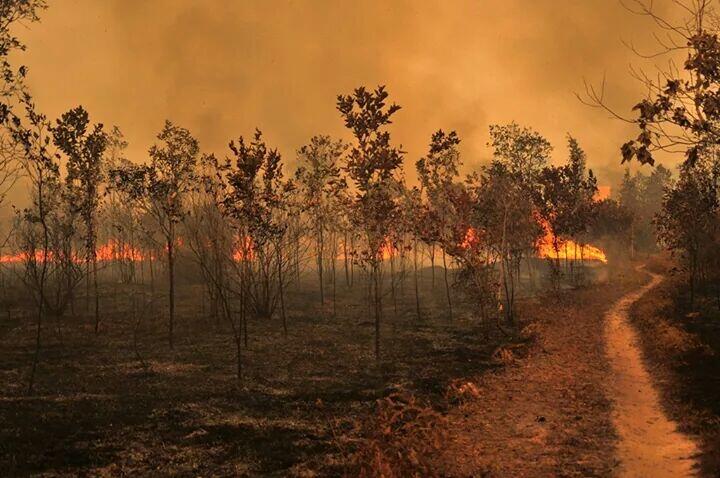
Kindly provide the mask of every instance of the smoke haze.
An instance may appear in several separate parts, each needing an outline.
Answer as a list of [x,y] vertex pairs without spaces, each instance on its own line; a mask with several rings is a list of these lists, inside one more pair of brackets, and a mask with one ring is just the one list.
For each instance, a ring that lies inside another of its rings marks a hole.
[[636,132],[632,127],[609,118],[608,114],[581,104],[573,93],[583,91],[583,77],[598,84],[606,74],[608,100],[625,113],[643,94],[638,84],[629,80],[628,65],[640,61],[621,41],[633,41],[650,48],[651,21],[631,14],[618,2],[605,0],[423,1],[301,1],[68,0],[51,2],[40,23],[21,33],[29,46],[23,60],[30,68],[30,84],[40,106],[51,118],[80,103],[88,109],[93,120],[120,126],[130,143],[129,158],[141,162],[166,118],[188,128],[199,138],[203,151],[225,154],[227,141],[261,128],[271,144],[278,147],[289,165],[294,164],[294,153],[313,133],[348,137],[334,103],[337,93],[349,93],[355,86],[386,84],[392,99],[402,106],[393,126],[394,139],[407,150],[407,170],[425,152],[431,133],[439,128],[457,130],[463,141],[464,162],[469,168],[489,158],[487,124],[514,121],[535,128],[552,140],[555,161],[565,160],[565,133],[578,137],[602,183],[614,182],[620,173],[618,146]]

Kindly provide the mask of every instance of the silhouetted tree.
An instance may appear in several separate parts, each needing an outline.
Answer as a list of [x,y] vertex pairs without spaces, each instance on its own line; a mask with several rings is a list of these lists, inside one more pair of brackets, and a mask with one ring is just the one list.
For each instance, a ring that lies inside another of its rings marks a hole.
[[196,187],[195,178],[195,168],[199,151],[198,143],[188,130],[167,121],[157,138],[160,142],[149,149],[150,165],[137,165],[129,164],[112,171],[114,186],[126,192],[154,223],[163,236],[168,266],[169,298],[168,339],[171,349],[173,345],[173,336],[175,313],[175,249],[177,241],[177,225],[186,213],[185,196]]
[[387,105],[388,94],[382,85],[374,91],[370,91],[363,87],[358,88],[351,94],[346,96],[340,95],[337,100],[337,107],[343,118],[346,126],[353,134],[355,142],[350,151],[347,162],[347,173],[357,189],[353,203],[352,219],[355,225],[364,231],[365,246],[356,258],[357,262],[369,272],[374,306],[375,334],[375,357],[380,358],[380,328],[382,313],[382,285],[381,266],[384,248],[394,220],[397,215],[397,202],[400,185],[397,176],[398,171],[402,164],[403,151],[391,145],[390,134],[385,128],[391,123],[391,117],[401,108],[396,104]]
[[[347,146],[344,142],[332,140],[329,136],[313,136],[309,142],[298,150],[299,167],[296,172],[296,178],[304,210],[308,216],[315,241],[316,264],[320,289],[320,302],[324,305],[325,299],[323,274],[326,267],[325,253],[327,248],[326,235],[331,234],[330,252],[333,272],[337,256],[337,235],[340,231],[342,214],[342,207],[347,186],[341,175],[341,166],[339,162]],[[333,273],[333,290],[335,287],[335,278]]]
[[84,226],[85,259],[86,265],[86,305],[89,305],[90,285],[90,278],[92,274],[94,293],[94,326],[96,334],[99,328],[100,314],[97,269],[97,241],[98,233],[97,218],[101,200],[101,183],[103,179],[102,159],[108,140],[102,124],[90,125],[89,114],[80,106],[63,114],[52,130],[55,145],[67,156],[67,173],[66,180],[68,192],[71,196],[70,206],[81,216]]
[[434,249],[435,244],[439,244],[442,249],[442,255],[446,298],[448,306],[449,316],[452,320],[452,304],[446,256],[446,250],[444,246],[452,236],[453,213],[452,190],[456,185],[460,164],[460,154],[458,148],[460,140],[455,131],[447,133],[439,130],[432,135],[428,154],[416,162],[416,167],[421,185],[421,194],[424,194],[426,202],[425,214],[421,221],[423,232],[420,236]]
[[662,208],[655,221],[660,241],[670,250],[681,255],[682,260],[689,272],[690,302],[694,302],[698,279],[703,269],[703,262],[716,262],[717,250],[719,246],[720,216],[720,202],[718,198],[718,187],[720,176],[717,169],[702,159],[692,165],[686,164],[682,169],[677,184],[672,188],[668,189],[662,203]]

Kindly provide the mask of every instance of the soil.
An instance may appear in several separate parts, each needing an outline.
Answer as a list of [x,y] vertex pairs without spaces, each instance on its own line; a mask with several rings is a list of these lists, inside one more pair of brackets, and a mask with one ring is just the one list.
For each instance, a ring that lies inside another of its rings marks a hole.
[[378,363],[373,356],[373,327],[364,302],[365,289],[359,280],[351,289],[339,284],[337,314],[333,314],[332,302],[320,305],[311,275],[300,289],[289,290],[288,336],[283,335],[280,319],[250,321],[248,348],[244,348],[244,378],[240,383],[235,377],[235,349],[228,326],[213,319],[200,287],[184,283],[178,291],[175,349],[170,351],[166,337],[165,297],[160,296],[152,307],[144,307],[136,348],[133,339],[134,320],[129,296],[138,285],[104,284],[100,334],[94,335],[92,317],[83,316],[85,300],[77,300],[75,314],[47,322],[34,395],[25,395],[34,342],[34,316],[20,289],[8,315],[0,318],[0,476],[337,476],[342,473],[345,457],[336,444],[338,435],[374,410],[376,400],[402,388],[428,398],[441,397],[450,381],[500,366],[492,358],[493,351],[507,339],[493,323],[482,324],[458,294],[452,321],[446,316],[445,293],[440,280],[434,290],[427,272],[422,288],[422,320],[417,320],[410,282],[399,293],[397,314],[391,297],[387,297],[382,333],[382,357]]
[[524,358],[517,358],[505,369],[475,378],[481,396],[448,413],[451,435],[442,460],[443,474],[450,476],[521,477],[566,476],[609,476],[617,463],[614,453],[615,434],[611,414],[612,404],[607,387],[611,372],[606,357],[603,340],[604,315],[615,301],[645,281],[647,276],[632,271],[611,276],[608,283],[583,290],[565,292],[554,300],[538,300],[524,305],[522,315],[536,339]]
[[663,280],[663,276],[651,272],[652,280],[638,290],[625,295],[607,314],[605,335],[612,371],[610,383],[610,395],[614,398],[613,421],[618,434],[617,456],[620,461],[618,475],[626,477],[642,477],[673,478],[691,476],[696,465],[694,457],[698,454],[698,448],[694,440],[678,430],[678,424],[668,418],[661,405],[658,391],[649,374],[642,358],[636,332],[629,322],[628,309],[639,299]]
[[690,304],[689,300],[687,275],[676,269],[673,261],[657,257],[650,265],[653,270],[664,275],[665,280],[637,301],[630,309],[630,320],[638,334],[644,357],[651,376],[658,387],[661,404],[672,419],[678,423],[681,431],[696,438],[699,454],[696,460],[699,466],[697,470],[699,476],[714,477],[720,476],[720,312],[715,290],[700,291],[694,304]]
[[[380,362],[372,358],[372,323],[368,318],[361,288],[340,288],[336,315],[331,305],[319,306],[315,294],[294,290],[289,294],[289,335],[284,337],[279,320],[252,321],[243,382],[235,379],[234,347],[227,327],[211,319],[195,285],[182,285],[178,309],[176,349],[167,348],[161,302],[146,311],[135,347],[126,286],[115,286],[105,303],[101,334],[94,336],[91,318],[79,315],[48,323],[35,395],[25,396],[24,387],[32,348],[33,322],[20,301],[0,324],[0,467],[6,476],[336,476],[346,473],[347,452],[338,445],[355,439],[350,429],[374,414],[376,400],[399,391],[411,393],[440,410],[447,433],[436,468],[439,475],[501,477],[683,476],[692,471],[695,441],[687,436],[699,436],[700,466],[707,476],[719,426],[700,427],[698,418],[689,419],[677,399],[691,397],[693,406],[704,403],[703,420],[714,415],[707,408],[718,404],[705,396],[717,383],[698,388],[700,371],[715,370],[704,364],[688,374],[677,353],[650,340],[658,330],[647,301],[667,286],[640,270],[610,268],[605,283],[519,301],[520,335],[510,338],[493,323],[479,323],[472,306],[456,297],[452,322],[447,316],[443,289],[424,281],[423,320],[416,319],[412,293],[399,294],[397,309],[387,301]],[[683,361],[711,347],[692,338],[692,323],[685,323],[681,343],[689,343]],[[473,393],[449,404],[445,393],[450,385]],[[674,357],[669,366],[657,366],[663,357]],[[628,323],[627,310],[642,339]]]

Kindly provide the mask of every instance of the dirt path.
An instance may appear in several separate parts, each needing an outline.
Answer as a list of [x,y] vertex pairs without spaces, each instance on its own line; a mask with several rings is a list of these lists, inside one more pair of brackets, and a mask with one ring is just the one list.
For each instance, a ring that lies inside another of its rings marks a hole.
[[697,447],[690,438],[677,431],[677,424],[669,419],[663,412],[659,402],[658,394],[642,361],[636,335],[628,320],[628,308],[644,294],[661,282],[662,276],[653,273],[650,283],[620,299],[607,314],[605,336],[612,373],[609,385],[609,395],[614,398],[613,421],[619,437],[617,452],[620,463],[618,474],[625,477],[677,477],[693,476],[694,457],[697,453]]
[[458,477],[565,477],[612,476],[617,463],[614,453],[615,436],[611,417],[612,403],[607,386],[611,373],[603,341],[604,318],[614,303],[630,291],[635,290],[647,281],[647,275],[633,272],[623,277],[614,278],[612,283],[568,294],[559,301],[544,299],[523,304],[522,316],[532,320],[532,333],[536,338],[526,356],[516,357],[513,362],[493,373],[487,373],[475,379],[479,396],[449,412],[447,426],[450,434],[443,452],[440,476]]

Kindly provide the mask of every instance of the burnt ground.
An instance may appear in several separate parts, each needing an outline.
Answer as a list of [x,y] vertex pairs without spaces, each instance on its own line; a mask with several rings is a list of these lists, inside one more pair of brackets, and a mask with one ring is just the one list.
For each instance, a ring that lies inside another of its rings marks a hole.
[[604,315],[620,297],[647,281],[647,273],[628,271],[611,277],[609,283],[561,295],[559,300],[537,300],[524,303],[522,315],[531,321],[525,328],[525,333],[536,337],[523,357],[510,358],[508,367],[483,374],[475,379],[478,396],[447,414],[450,436],[441,461],[441,476],[525,477],[576,476],[612,476],[618,463],[613,449],[617,439],[611,418],[612,398],[608,394],[609,367],[604,344]]
[[720,476],[720,311],[714,291],[705,291],[699,295],[694,306],[690,305],[686,275],[673,270],[673,262],[666,259],[652,261],[653,270],[666,274],[667,279],[635,304],[630,313],[631,320],[640,334],[643,352],[652,374],[660,389],[664,405],[668,412],[680,425],[683,431],[699,438],[701,453],[698,457],[701,475],[711,477]]
[[346,456],[336,445],[337,434],[374,411],[375,400],[401,388],[439,402],[449,382],[456,378],[476,375],[503,365],[491,355],[507,338],[492,324],[480,324],[473,310],[456,296],[454,319],[447,318],[441,275],[433,295],[428,277],[424,285],[423,321],[416,320],[409,282],[397,315],[390,297],[386,300],[382,360],[377,364],[372,353],[372,327],[364,304],[361,283],[349,291],[341,287],[336,318],[331,306],[319,307],[313,282],[304,285],[312,292],[289,291],[289,335],[284,337],[279,319],[250,322],[249,347],[245,352],[245,379],[239,384],[235,377],[235,349],[227,326],[213,322],[199,286],[185,285],[180,287],[175,350],[169,350],[165,334],[164,301],[155,304],[155,313],[147,306],[134,347],[129,285],[104,284],[103,317],[99,336],[94,335],[90,317],[83,317],[84,299],[75,305],[76,314],[48,322],[43,334],[44,343],[34,395],[24,396],[33,347],[34,321],[27,302],[7,300],[12,312],[0,320],[0,468],[5,476],[149,475],[196,476],[301,476],[316,473],[327,476],[342,474]]
[[[396,314],[391,298],[386,300],[382,361],[376,362],[372,353],[372,324],[363,301],[363,288],[340,289],[336,318],[330,306],[320,307],[312,285],[290,292],[289,335],[284,337],[279,319],[251,322],[243,383],[236,381],[234,347],[228,329],[211,318],[198,286],[181,286],[175,350],[168,348],[161,302],[155,305],[158,314],[147,309],[134,347],[129,286],[107,284],[101,333],[95,337],[90,319],[81,315],[82,300],[76,306],[76,314],[48,324],[35,395],[23,395],[32,351],[33,321],[23,303],[14,303],[11,317],[0,320],[0,467],[10,476],[124,476],[337,476],[348,472],[348,443],[355,442],[357,426],[375,415],[377,399],[405,390],[441,412],[449,433],[444,461],[438,464],[439,473],[458,476],[606,476],[615,466],[609,398],[603,385],[608,373],[602,341],[602,316],[617,298],[646,279],[644,274],[614,271],[606,283],[553,296],[523,299],[519,305],[522,333],[511,340],[492,323],[480,324],[473,307],[456,295],[452,320],[448,318],[441,275],[433,294],[428,276],[424,280],[423,321],[416,320],[409,282]],[[461,404],[449,404],[445,395],[450,383],[475,382],[480,395]]]

